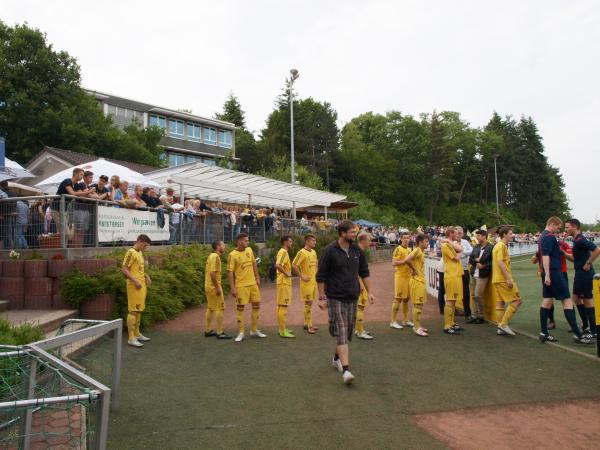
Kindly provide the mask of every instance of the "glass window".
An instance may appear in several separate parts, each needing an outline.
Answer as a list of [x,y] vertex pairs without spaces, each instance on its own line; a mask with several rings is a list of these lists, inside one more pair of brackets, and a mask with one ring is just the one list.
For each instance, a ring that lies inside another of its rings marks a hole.
[[170,167],[177,166],[184,164],[185,164],[185,156],[181,154],[174,153],[170,153],[169,156],[169,165]]
[[227,148],[231,148],[232,146],[232,135],[231,131],[227,130],[219,130],[219,146]]
[[109,114],[116,115],[116,107],[112,105],[107,105],[107,113]]
[[179,120],[171,119],[169,119],[169,134],[173,136],[183,136],[184,134],[184,122]]
[[187,125],[187,133],[188,139],[199,142],[201,139],[201,129],[200,125],[188,122]]
[[163,129],[166,128],[166,119],[163,117],[155,115],[150,115],[150,126],[158,126]]
[[187,155],[186,158],[186,163],[190,163],[200,161],[201,159],[199,156],[195,155]]
[[212,145],[216,145],[217,139],[217,132],[216,128],[204,127],[204,143]]
[[204,158],[203,163],[209,166],[216,166],[216,161],[213,159],[205,159]]

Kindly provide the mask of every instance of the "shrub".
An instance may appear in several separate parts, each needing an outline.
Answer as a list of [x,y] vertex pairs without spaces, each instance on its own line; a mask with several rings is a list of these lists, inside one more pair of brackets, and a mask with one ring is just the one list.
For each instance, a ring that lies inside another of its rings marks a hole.
[[0,343],[4,345],[24,345],[44,339],[45,335],[43,331],[39,326],[28,323],[24,323],[17,325],[12,325],[6,318],[0,317]]

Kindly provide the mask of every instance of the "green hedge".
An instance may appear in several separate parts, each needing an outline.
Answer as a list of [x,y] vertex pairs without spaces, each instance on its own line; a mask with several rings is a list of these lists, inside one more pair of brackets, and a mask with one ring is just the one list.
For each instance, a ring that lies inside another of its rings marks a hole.
[[6,318],[0,317],[0,343],[3,345],[24,345],[44,339],[45,335],[43,331],[39,326],[26,323],[15,325],[11,324]]

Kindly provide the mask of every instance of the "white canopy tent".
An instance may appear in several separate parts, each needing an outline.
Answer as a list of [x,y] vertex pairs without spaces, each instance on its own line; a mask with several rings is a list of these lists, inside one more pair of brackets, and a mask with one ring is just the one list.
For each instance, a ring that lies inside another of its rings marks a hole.
[[62,181],[67,178],[71,178],[73,169],[78,167],[84,170],[89,170],[94,173],[93,182],[97,183],[100,175],[105,175],[109,177],[116,175],[123,181],[129,182],[129,189],[132,190],[135,185],[147,186],[149,187],[158,188],[161,186],[144,175],[118,164],[102,159],[98,160],[83,164],[71,167],[55,174],[35,185],[38,188],[49,194],[54,194]]
[[318,190],[242,172],[198,163],[192,163],[163,169],[144,174],[149,178],[164,187],[171,187],[182,196],[193,197],[198,196],[203,199],[233,203],[295,210],[297,208],[313,206],[323,206],[326,210],[332,203],[344,200],[345,196]]
[[27,178],[34,177],[34,175],[15,161],[5,158],[5,162],[3,167],[0,167],[0,181],[21,178]]

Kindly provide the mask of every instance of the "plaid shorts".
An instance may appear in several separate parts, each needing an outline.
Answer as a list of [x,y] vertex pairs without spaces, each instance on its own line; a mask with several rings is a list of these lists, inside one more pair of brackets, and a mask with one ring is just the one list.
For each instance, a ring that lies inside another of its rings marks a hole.
[[332,336],[337,338],[337,345],[343,345],[351,341],[354,330],[356,314],[357,302],[356,300],[350,301],[342,301],[330,298],[327,300],[329,320],[329,331]]

